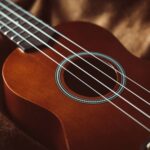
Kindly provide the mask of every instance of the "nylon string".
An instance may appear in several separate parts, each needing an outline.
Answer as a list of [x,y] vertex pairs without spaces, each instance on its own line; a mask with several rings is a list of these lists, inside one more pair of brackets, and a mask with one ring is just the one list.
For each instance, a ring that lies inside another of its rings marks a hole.
[[[20,27],[31,35],[38,40],[51,49],[57,53],[65,59],[68,60],[66,59],[67,58],[63,56],[63,55],[56,51],[57,50],[51,47],[41,40],[32,34],[27,30],[25,29],[21,26]],[[75,64],[69,60],[67,61],[70,61],[70,63],[71,63],[77,67],[82,71],[87,74],[101,84],[105,86],[106,86],[107,89],[108,87],[102,83],[98,80],[94,78],[94,77],[89,74],[84,70]],[[131,107],[132,106],[138,110],[142,113],[149,118],[149,116],[145,113],[139,109],[131,103]],[[0,13],[8,19],[10,20],[12,19],[8,17],[4,14],[2,13]],[[112,90],[115,94],[119,94],[117,93],[116,93]],[[15,24],[17,23],[13,21]],[[122,98],[125,100],[127,99]],[[101,95],[102,97],[104,96],[102,95]],[[20,36],[19,33],[18,35]],[[130,102],[129,103],[130,105]]]
[[19,24],[17,23],[9,17],[6,15],[2,13],[0,13],[4,16],[9,20],[10,20],[15,24],[25,31],[33,37],[39,41],[52,50],[60,56],[75,66],[90,77],[96,81],[109,90],[115,94],[119,97],[124,101],[140,112],[142,114],[148,118],[150,118],[150,116],[139,108],[125,98],[119,94],[117,93],[102,82],[97,79],[86,71],[77,65],[69,59],[59,52],[54,48],[46,43],[30,32]]
[[120,107],[111,101],[110,101],[104,96],[100,93],[94,89],[89,85],[87,84],[76,76],[71,72],[65,68],[65,67],[61,65],[55,60],[41,50],[36,46],[26,39],[20,35],[15,31],[8,26],[4,23],[1,21],[0,22],[1,24],[6,27],[11,31],[17,35],[32,46],[34,48],[49,59],[51,60],[62,68],[66,71],[71,75],[73,76],[80,81],[85,85],[95,92],[96,93],[103,97],[103,98],[111,104],[116,108],[127,116],[139,125],[149,132],[150,132],[150,129],[146,126],[131,115],[125,111]]
[[[8,0],[4,0],[7,1],[10,5],[10,3],[17,8],[29,16],[33,18],[37,21],[38,21],[51,30],[61,36],[65,39],[67,40],[79,48],[86,52],[90,55],[91,55],[96,58],[96,59],[100,61],[109,67],[110,67],[106,62],[102,60],[98,57],[97,57],[91,53],[81,46],[75,42],[70,39],[66,36],[61,33],[52,27],[48,25],[41,20],[40,20],[36,17],[32,15],[27,11],[26,11],[14,3]],[[125,76],[126,78],[141,88],[147,92],[150,93],[150,90],[146,88],[129,77],[127,76]],[[116,69],[115,71],[118,72],[118,73],[124,75]]]
[[[51,36],[50,36],[45,32],[44,32],[40,29],[35,26],[35,25],[31,23],[27,20],[23,18],[23,17],[19,15],[15,12],[8,8],[7,6],[5,7],[6,6],[2,4],[5,8],[6,9],[7,9],[13,13],[18,17],[20,18],[29,24],[37,30],[44,34],[46,36],[51,39],[55,42],[60,45],[67,50],[78,57],[79,58],[81,59],[88,64],[103,74],[113,81],[120,85],[129,92],[144,102],[148,105],[150,105],[150,103],[136,93],[131,90],[125,86],[124,86],[116,80],[112,78],[112,77],[108,75],[103,71],[98,68],[89,62],[85,60],[85,59],[78,55],[70,49],[63,44],[58,41]],[[113,68],[112,69],[119,73],[119,71],[117,69]],[[110,66],[106,63],[106,62],[104,63],[108,65],[106,66],[112,67]],[[126,77],[126,75],[123,75],[121,72],[120,74]],[[86,51],[92,56],[90,52]],[[94,56],[96,57],[95,54]],[[101,61],[102,63],[102,60]]]

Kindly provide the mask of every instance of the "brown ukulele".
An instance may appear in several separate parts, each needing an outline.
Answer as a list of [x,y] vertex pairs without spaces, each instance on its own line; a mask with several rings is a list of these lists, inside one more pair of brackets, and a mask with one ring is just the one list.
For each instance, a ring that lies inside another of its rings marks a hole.
[[100,27],[89,23],[77,22],[65,23],[54,28],[46,24],[27,12],[17,5],[8,0],[0,0],[0,31],[10,39],[15,42],[18,46],[8,57],[5,62],[2,71],[7,109],[14,120],[26,131],[33,137],[43,144],[49,149],[54,150],[150,150],[150,62],[138,59],[129,53],[112,34]]

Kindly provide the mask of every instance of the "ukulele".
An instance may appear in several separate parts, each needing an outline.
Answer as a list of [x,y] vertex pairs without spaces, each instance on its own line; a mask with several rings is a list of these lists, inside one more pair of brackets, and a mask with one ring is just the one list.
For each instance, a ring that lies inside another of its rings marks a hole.
[[150,62],[139,59],[129,53],[124,47],[111,33],[100,27],[90,23],[82,22],[70,22],[59,25],[54,28],[46,24],[26,11],[16,4],[8,0],[0,0],[0,31],[18,46],[8,57],[4,63],[2,73],[4,85],[5,101],[8,111],[13,119],[17,122],[20,127],[37,140],[49,149],[56,150],[146,150],[150,150],[150,79]]

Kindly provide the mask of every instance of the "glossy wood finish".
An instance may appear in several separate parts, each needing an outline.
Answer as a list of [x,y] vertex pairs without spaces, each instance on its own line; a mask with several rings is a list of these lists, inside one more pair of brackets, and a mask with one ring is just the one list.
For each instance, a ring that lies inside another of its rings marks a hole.
[[[106,103],[95,105],[91,105],[79,103],[72,100],[61,92],[58,88],[55,81],[55,73],[57,65],[40,53],[39,52],[23,53],[18,49],[16,49],[11,54],[6,61],[3,68],[3,77],[5,85],[6,104],[10,113],[17,122],[33,136],[50,148],[58,150],[105,150],[113,149],[118,150],[139,150],[144,148],[146,142],[150,140],[150,136],[149,133],[111,105],[112,104]],[[150,84],[149,80],[150,72],[149,68],[150,62],[143,61],[131,55],[119,42],[116,38],[107,31],[95,25],[81,22],[72,22],[55,27],[63,33],[90,51],[95,51],[103,53],[112,57],[122,65],[125,70],[127,75],[134,79],[147,88],[150,89]],[[145,117],[134,111],[134,109],[128,105],[119,98],[116,98],[113,102],[127,111],[148,125],[150,124]],[[128,99],[135,104],[148,113],[149,111],[148,107],[138,99],[125,90],[121,95]],[[127,80],[127,87],[131,89],[148,100],[149,95],[144,92]],[[76,52],[80,52],[80,49],[58,36],[57,39]],[[42,50],[54,58],[59,62],[64,60],[47,48],[42,47]],[[52,46],[67,57],[71,54],[56,44]]]

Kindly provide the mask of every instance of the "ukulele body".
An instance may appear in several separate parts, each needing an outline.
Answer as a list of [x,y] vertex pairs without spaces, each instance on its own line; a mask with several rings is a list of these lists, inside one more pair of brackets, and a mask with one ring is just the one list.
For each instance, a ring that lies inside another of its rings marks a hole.
[[[49,149],[60,150],[107,150],[111,149],[118,150],[143,150],[150,139],[150,133],[129,118],[113,106],[107,101],[102,103],[94,104],[87,104],[79,102],[68,96],[61,91],[56,82],[56,72],[58,65],[37,51],[22,53],[17,47],[8,57],[3,66],[3,75],[6,103],[7,108],[12,117],[18,124],[21,127],[43,144],[47,146]],[[95,52],[107,55],[119,62],[127,75],[142,85],[143,85],[150,90],[150,82],[148,81],[150,74],[149,65],[150,67],[150,62],[141,60],[131,55],[120,43],[116,38],[107,31],[93,24],[78,22],[73,22],[57,26],[56,29],[67,36],[74,41],[78,43],[91,52]],[[148,119],[136,111],[119,97],[110,100],[146,124],[149,125]],[[121,94],[121,95],[132,102],[136,105],[139,106],[143,105],[143,109],[148,113],[149,111],[148,107],[137,98],[124,89]],[[150,97],[145,92],[127,80],[125,86],[147,99]],[[71,49],[76,53],[82,52],[82,50],[58,35],[56,39]],[[43,46],[40,50],[52,57],[60,63],[65,60],[51,50]],[[55,43],[52,43],[53,47],[63,54],[65,57],[69,57],[71,53],[64,49],[59,45]],[[80,97],[84,99],[84,95]]]

